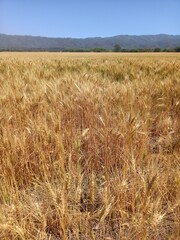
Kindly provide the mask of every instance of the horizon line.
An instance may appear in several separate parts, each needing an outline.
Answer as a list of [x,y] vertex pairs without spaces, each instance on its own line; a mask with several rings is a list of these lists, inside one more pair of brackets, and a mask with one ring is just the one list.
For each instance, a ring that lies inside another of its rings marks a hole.
[[49,38],[55,38],[59,39],[57,38],[73,39],[83,39],[100,38],[108,38],[120,36],[138,36],[136,37],[143,36],[158,36],[162,35],[169,36],[180,36],[180,34],[170,34],[166,33],[150,34],[136,34],[138,35],[134,34],[120,34],[109,36],[104,37],[100,36],[88,37],[59,37],[47,36],[39,35],[19,34],[9,34],[0,32],[1,35],[16,36],[28,37],[32,37]]

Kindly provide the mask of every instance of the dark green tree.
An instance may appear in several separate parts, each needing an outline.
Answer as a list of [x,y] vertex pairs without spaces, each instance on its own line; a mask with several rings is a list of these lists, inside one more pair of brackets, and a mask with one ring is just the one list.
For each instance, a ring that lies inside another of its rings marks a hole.
[[121,50],[121,48],[119,44],[115,44],[113,50],[115,52],[120,52]]
[[155,47],[154,52],[161,52],[161,48],[156,48]]
[[180,52],[180,46],[175,48],[175,52]]

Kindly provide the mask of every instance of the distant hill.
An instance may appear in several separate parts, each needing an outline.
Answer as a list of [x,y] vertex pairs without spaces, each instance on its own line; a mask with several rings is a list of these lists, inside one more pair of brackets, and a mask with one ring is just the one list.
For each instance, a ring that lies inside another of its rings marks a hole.
[[80,49],[104,48],[108,50],[112,50],[115,44],[119,44],[123,49],[145,49],[162,48],[171,49],[180,46],[180,35],[168,35],[164,34],[154,35],[142,35],[138,36],[134,35],[122,35],[110,37],[106,37],[102,38],[103,37],[83,38],[85,39],[79,38],[54,38],[31,36],[24,36],[12,35],[0,34],[0,50],[48,50],[53,51],[57,50]]

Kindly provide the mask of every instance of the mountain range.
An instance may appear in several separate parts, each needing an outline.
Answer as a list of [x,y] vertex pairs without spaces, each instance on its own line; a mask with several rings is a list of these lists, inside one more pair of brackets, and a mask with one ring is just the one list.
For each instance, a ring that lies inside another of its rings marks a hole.
[[29,50],[48,50],[52,51],[59,50],[57,51],[72,49],[84,49],[103,48],[109,50],[113,49],[114,45],[118,44],[123,49],[154,49],[152,48],[171,49],[180,46],[180,35],[169,35],[165,34],[153,35],[121,35],[110,37],[102,37],[80,38],[54,38],[34,36],[9,35],[6,34],[0,34],[0,50],[20,50],[24,51]]

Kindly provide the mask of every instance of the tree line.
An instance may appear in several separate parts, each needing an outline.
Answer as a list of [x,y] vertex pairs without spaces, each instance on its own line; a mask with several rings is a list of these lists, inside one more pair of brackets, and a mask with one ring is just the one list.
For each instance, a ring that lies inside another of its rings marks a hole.
[[180,52],[180,46],[170,49],[162,48],[155,48],[151,49],[150,47],[150,49],[146,48],[130,49],[122,49],[119,44],[115,44],[113,50],[115,52]]
[[29,49],[0,49],[0,52],[4,52],[7,51],[11,52],[12,51],[19,52],[23,52],[27,51],[32,52],[180,52],[180,46],[171,49],[161,48],[144,48],[132,49],[128,49],[120,48],[122,47],[118,44],[115,44],[112,50],[107,49],[98,47],[99,48],[85,49],[77,48],[79,49],[74,48],[70,49],[55,48],[41,49],[43,48]]

